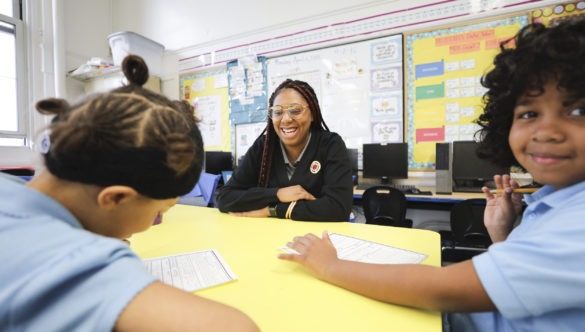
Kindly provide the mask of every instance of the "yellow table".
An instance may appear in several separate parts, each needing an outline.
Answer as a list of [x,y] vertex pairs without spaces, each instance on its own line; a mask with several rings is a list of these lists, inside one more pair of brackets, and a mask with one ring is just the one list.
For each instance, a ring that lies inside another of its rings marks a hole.
[[177,205],[164,215],[163,223],[131,238],[131,247],[143,258],[148,258],[196,250],[217,249],[239,279],[233,282],[195,292],[199,295],[236,307],[245,312],[266,332],[307,331],[369,331],[441,331],[441,313],[408,308],[376,301],[329,284],[312,277],[301,265],[276,259],[279,249],[295,236],[310,232],[320,235],[323,230],[357,237],[419,252],[429,255],[423,264],[440,266],[440,236],[432,231],[350,223],[346,222],[330,223],[285,221],[281,219],[235,217],[220,213],[217,209],[182,205]]

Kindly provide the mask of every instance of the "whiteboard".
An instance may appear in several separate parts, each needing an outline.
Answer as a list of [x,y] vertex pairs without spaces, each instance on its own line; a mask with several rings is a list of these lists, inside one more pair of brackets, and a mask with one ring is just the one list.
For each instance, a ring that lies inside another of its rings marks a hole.
[[288,78],[305,81],[313,87],[318,97],[324,120],[330,130],[342,136],[348,148],[356,148],[361,151],[363,143],[394,142],[403,142],[404,134],[402,41],[402,34],[380,38],[290,55],[268,59],[267,67],[268,92],[269,96],[281,82]]

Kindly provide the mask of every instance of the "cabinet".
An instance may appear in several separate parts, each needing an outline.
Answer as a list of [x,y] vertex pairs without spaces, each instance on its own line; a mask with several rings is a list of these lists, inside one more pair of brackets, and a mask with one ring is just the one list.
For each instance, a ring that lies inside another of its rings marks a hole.
[[[82,75],[70,75],[70,77],[83,82],[85,93],[99,93],[106,92],[128,83],[119,67],[111,67],[90,73],[85,73]],[[144,87],[155,92],[160,93],[161,91],[161,82],[160,78],[151,75],[145,84]]]

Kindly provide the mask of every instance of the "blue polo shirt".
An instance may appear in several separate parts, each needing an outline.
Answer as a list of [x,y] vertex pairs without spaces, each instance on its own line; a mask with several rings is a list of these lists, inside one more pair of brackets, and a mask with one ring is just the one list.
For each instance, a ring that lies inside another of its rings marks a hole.
[[473,264],[483,286],[497,308],[496,312],[471,314],[479,331],[575,331],[585,328],[585,182],[557,191],[547,185],[533,194],[525,196],[527,206],[520,225],[511,232],[506,241],[493,244],[486,253],[473,257]]
[[124,308],[138,293],[155,280],[145,269],[141,261],[124,242],[86,231],[68,210],[52,198],[25,186],[23,180],[0,173],[0,330],[61,331],[110,331]]

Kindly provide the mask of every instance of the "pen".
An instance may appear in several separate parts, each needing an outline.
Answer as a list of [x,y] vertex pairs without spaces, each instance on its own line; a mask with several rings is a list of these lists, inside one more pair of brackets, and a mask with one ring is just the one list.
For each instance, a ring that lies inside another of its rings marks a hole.
[[[513,193],[532,193],[541,188],[515,188],[514,190],[513,188]],[[504,193],[504,189],[493,189],[489,192],[493,194]]]

